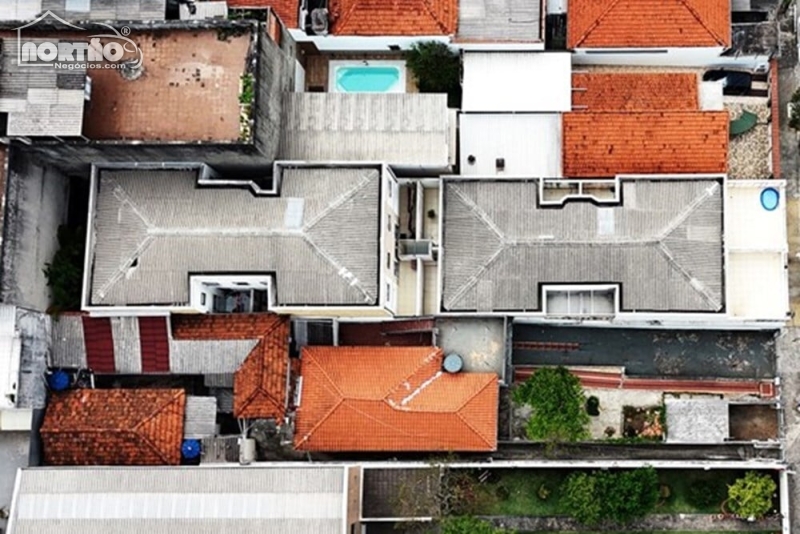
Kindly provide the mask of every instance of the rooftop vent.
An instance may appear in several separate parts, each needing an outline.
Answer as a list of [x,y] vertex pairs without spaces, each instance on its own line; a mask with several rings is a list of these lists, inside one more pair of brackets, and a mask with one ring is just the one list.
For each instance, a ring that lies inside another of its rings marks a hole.
[[144,68],[139,60],[129,60],[131,61],[124,62],[119,70],[120,74],[125,80],[132,81],[136,80],[142,76],[144,72]]
[[504,171],[505,167],[505,159],[503,158],[496,158],[496,168],[497,172]]

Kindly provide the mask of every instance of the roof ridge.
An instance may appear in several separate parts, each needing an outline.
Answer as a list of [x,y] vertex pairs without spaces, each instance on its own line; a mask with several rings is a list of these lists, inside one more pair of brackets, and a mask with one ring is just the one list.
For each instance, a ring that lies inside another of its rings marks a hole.
[[[364,174],[356,184],[346,191],[341,194],[315,217],[315,218],[303,225],[302,230],[304,234],[310,230],[330,214],[336,210],[371,183],[371,179],[368,174]],[[375,169],[367,169],[370,171],[375,171]],[[380,179],[380,171],[379,176]]]
[[[442,348],[433,346],[435,347],[429,347],[433,350],[422,358],[419,364],[415,367],[413,371],[404,377],[394,386],[390,389],[380,402],[384,402],[392,408],[401,411],[409,411],[407,410],[399,410],[397,403],[393,402],[390,398],[401,389],[404,383],[408,383],[411,378],[431,364],[434,357],[440,357],[443,353]],[[437,371],[431,374],[431,376],[421,383],[415,392],[405,398],[414,397],[429,385],[433,383],[432,381],[438,378],[437,372],[441,373],[441,367],[437,365]]]
[[[294,444],[296,449],[301,444],[310,440],[312,436],[320,427],[324,425],[337,409],[345,403],[346,398],[340,394],[338,401],[334,404],[330,410],[321,417],[319,419],[314,426],[310,429]],[[334,385],[334,389],[338,391],[338,389]]]
[[443,34],[448,33],[446,25],[444,23],[433,10],[432,6],[430,4],[430,0],[420,0],[420,2],[431,17],[436,25],[439,27]]
[[610,4],[606,10],[600,14],[597,18],[582,34],[573,47],[575,48],[579,47],[588,37],[600,24],[603,19],[607,16],[609,12],[617,6],[622,0],[612,0]]
[[698,22],[721,46],[725,46],[724,39],[719,36],[715,31],[710,28],[703,18],[692,5],[689,4],[689,0],[677,0],[682,4],[686,7],[686,8],[695,18]]
[[477,391],[472,397],[468,398],[460,408],[456,412],[457,415],[471,431],[485,443],[488,447],[493,448],[495,444],[492,439],[485,436],[462,414],[462,410],[469,404],[474,401],[488,388],[497,380],[496,376],[492,379],[488,379],[482,388]]
[[[167,409],[172,409],[177,401],[181,399],[185,399],[185,391],[177,389],[171,398],[165,400],[164,404],[155,410],[130,429],[121,430],[124,432],[129,432],[135,435],[148,445],[153,452],[167,464],[172,463],[170,458],[166,457],[163,450],[158,447],[144,430],[144,426],[154,422],[155,418]],[[183,418],[185,415],[181,417],[181,426],[183,426]]]

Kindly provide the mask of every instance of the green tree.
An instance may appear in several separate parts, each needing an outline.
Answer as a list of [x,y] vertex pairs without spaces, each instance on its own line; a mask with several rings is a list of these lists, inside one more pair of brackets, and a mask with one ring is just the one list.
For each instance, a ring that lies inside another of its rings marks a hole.
[[634,470],[615,472],[573,473],[565,481],[562,487],[562,496],[561,501],[567,513],[583,524],[589,526],[605,523],[625,524],[652,511],[655,507],[658,500],[658,479],[656,471],[651,466]]
[[730,485],[728,491],[728,508],[740,518],[750,518],[759,519],[765,516],[773,507],[773,497],[778,487],[771,476],[767,474],[761,475],[754,471],[749,471],[743,477],[736,480],[734,484]]
[[448,106],[452,108],[460,107],[461,96],[460,73],[460,57],[451,50],[446,43],[435,41],[416,42],[406,54],[406,65],[413,73],[417,81],[417,87],[421,93],[446,93],[448,97]]
[[473,517],[465,516],[459,517],[452,517],[444,519],[441,523],[440,534],[513,534],[513,531],[495,527],[487,522]]
[[81,305],[81,291],[82,285],[85,236],[85,229],[60,226],[57,235],[59,249],[54,256],[52,262],[45,264],[44,273],[52,293],[50,311],[56,313],[69,310],[79,310]]
[[552,441],[556,442],[577,441],[589,438],[588,426],[589,417],[584,408],[586,401],[579,379],[563,367],[538,369],[529,379],[513,391],[513,399],[517,404],[530,406],[533,412],[526,426],[526,433],[529,439],[537,441]]

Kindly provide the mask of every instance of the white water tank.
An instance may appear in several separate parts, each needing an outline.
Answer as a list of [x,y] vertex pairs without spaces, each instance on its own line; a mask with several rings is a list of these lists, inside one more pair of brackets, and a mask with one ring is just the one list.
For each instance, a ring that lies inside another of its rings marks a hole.
[[248,465],[254,461],[255,461],[256,451],[256,444],[254,439],[247,438],[243,438],[239,440],[239,463],[242,465]]

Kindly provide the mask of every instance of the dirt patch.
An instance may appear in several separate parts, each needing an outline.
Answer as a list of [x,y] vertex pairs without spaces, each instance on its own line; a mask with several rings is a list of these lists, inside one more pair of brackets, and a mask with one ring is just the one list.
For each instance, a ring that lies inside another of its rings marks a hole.
[[735,440],[773,440],[778,439],[778,412],[772,405],[729,405],[730,437]]
[[626,438],[644,438],[656,440],[662,440],[664,432],[663,416],[664,412],[663,407],[659,406],[651,407],[641,407],[625,406],[623,409],[623,436]]

